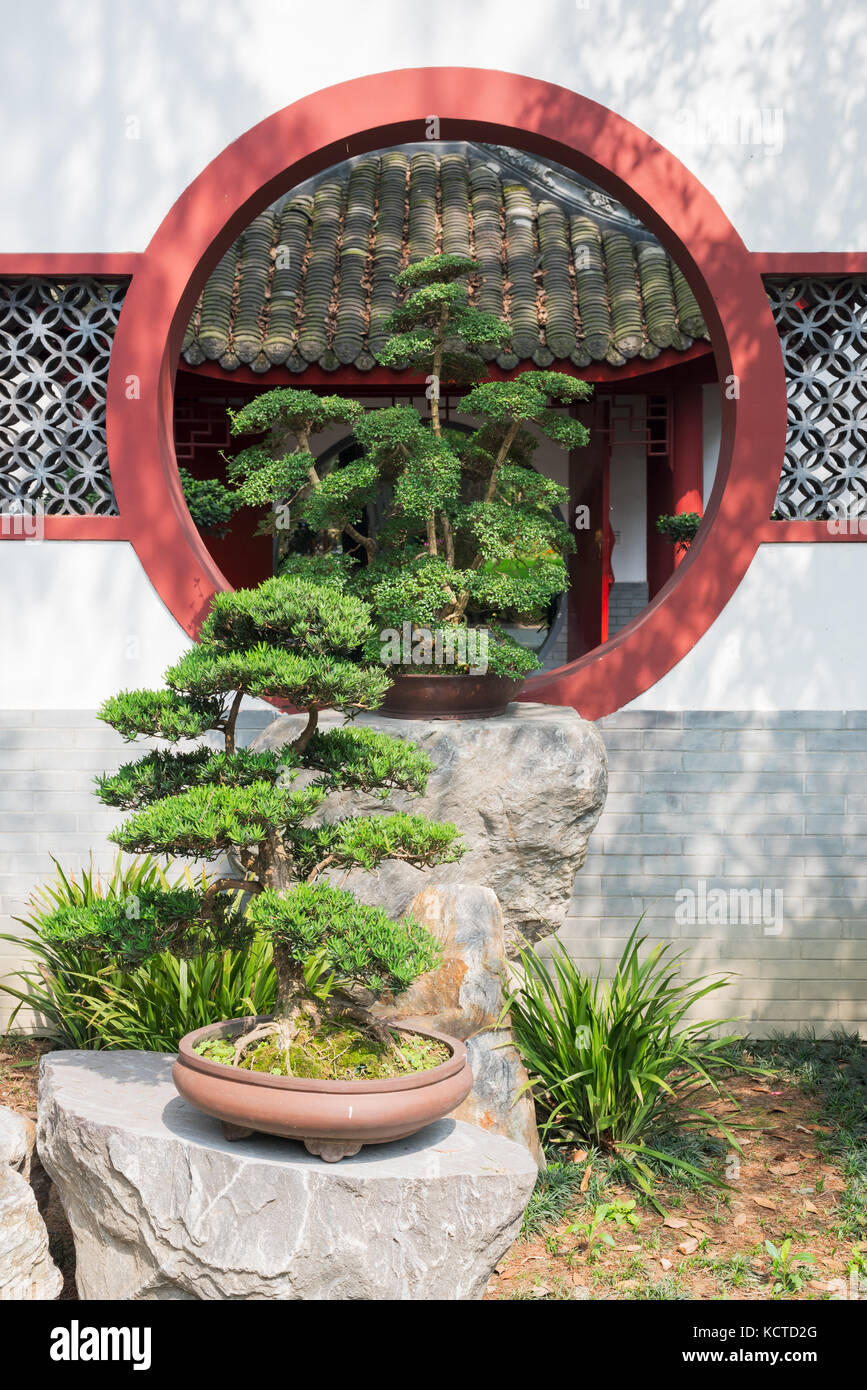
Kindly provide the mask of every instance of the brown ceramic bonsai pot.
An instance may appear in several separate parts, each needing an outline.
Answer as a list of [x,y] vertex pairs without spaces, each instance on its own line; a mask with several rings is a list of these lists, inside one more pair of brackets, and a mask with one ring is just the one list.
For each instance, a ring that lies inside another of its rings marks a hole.
[[388,717],[410,719],[462,719],[485,718],[502,715],[523,684],[523,680],[499,676],[489,672],[482,675],[435,674],[428,672],[418,674],[401,672],[394,675],[393,682],[377,712]]
[[466,1098],[472,1086],[472,1076],[463,1042],[427,1028],[393,1024],[399,1031],[420,1034],[446,1044],[452,1053],[444,1063],[425,1071],[384,1080],[330,1081],[270,1075],[244,1070],[203,1058],[193,1049],[206,1039],[234,1037],[271,1018],[265,1015],[222,1022],[196,1030],[181,1039],[172,1077],[181,1096],[195,1107],[223,1122],[224,1137],[241,1139],[259,1131],[301,1141],[309,1152],[331,1162],[358,1152],[362,1145],[387,1143],[410,1135],[451,1112]]

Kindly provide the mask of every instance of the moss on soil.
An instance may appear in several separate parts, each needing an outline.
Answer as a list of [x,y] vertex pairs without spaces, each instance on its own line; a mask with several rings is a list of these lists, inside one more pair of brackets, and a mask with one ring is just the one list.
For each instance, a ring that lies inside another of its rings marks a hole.
[[[289,1066],[287,1070],[285,1050],[274,1040],[267,1038],[250,1048],[240,1062],[241,1069],[274,1075],[290,1075],[301,1079],[343,1080],[388,1079],[428,1070],[443,1063],[451,1055],[446,1045],[430,1038],[390,1030],[395,1043],[394,1050],[351,1027],[326,1022],[314,1032],[300,1032],[289,1050]],[[209,1060],[227,1064],[232,1063],[234,1041],[215,1039],[197,1044],[196,1052]]]

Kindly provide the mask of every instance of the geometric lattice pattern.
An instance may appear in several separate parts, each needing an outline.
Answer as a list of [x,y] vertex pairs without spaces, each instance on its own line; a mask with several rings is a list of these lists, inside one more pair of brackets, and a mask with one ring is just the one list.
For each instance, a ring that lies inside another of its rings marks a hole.
[[14,510],[16,505],[40,506],[45,515],[115,514],[117,510],[108,466],[105,432],[105,400],[110,352],[127,284],[86,278],[60,281],[37,277],[0,281],[0,511]]
[[785,457],[774,514],[783,519],[820,519],[867,514],[867,276],[839,278],[768,279],[766,285],[783,350],[787,383],[787,436]]

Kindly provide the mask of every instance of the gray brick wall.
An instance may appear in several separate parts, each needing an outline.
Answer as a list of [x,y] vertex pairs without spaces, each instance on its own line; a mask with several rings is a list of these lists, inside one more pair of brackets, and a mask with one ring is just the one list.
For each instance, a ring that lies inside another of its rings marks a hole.
[[610,763],[610,790],[560,935],[572,955],[588,969],[609,968],[642,912],[646,914],[642,930],[654,940],[671,940],[686,953],[683,968],[697,973],[727,971],[737,976],[734,987],[705,1002],[704,1017],[737,1014],[755,1036],[804,1025],[823,1031],[839,1028],[864,1030],[867,1020],[867,869],[863,857],[867,827],[867,712],[660,712],[621,712],[599,722]]
[[644,581],[614,581],[609,592],[609,636],[612,636],[642,611],[649,602],[648,582]]
[[[645,712],[622,712],[599,722],[610,760],[610,793],[576,886],[560,937],[587,969],[611,966],[642,910],[646,913],[644,929],[654,940],[670,939],[687,952],[683,967],[697,973],[722,970],[738,975],[735,987],[708,1004],[704,1016],[738,1015],[755,1035],[805,1025],[823,1030],[867,1026],[867,869],[862,862],[867,829],[867,712]],[[105,836],[119,816],[92,796],[92,776],[132,756],[130,747],[89,713],[78,711],[0,712],[0,932],[13,934],[35,882],[53,876],[52,853],[68,870],[87,865],[92,850],[95,867],[109,869],[115,853]],[[703,882],[706,896],[722,889],[731,920],[730,891],[765,892],[772,896],[747,904],[769,920],[677,922],[678,890],[690,889],[697,899]],[[251,710],[241,715],[241,737],[247,741],[273,717],[268,711]],[[0,976],[21,966],[24,954],[18,945],[0,940]],[[774,892],[782,892],[782,930],[774,929]],[[0,1029],[9,1011],[0,1001]]]

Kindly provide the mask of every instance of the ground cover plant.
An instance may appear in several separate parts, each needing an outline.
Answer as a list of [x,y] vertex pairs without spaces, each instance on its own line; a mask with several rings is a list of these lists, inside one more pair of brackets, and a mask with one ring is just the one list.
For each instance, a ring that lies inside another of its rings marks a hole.
[[[378,631],[423,630],[428,647],[413,649],[415,663],[436,664],[443,650],[454,667],[467,664],[456,631],[490,624],[486,663],[495,674],[520,677],[539,664],[534,655],[500,629],[504,621],[544,622],[553,599],[568,587],[565,557],[575,543],[558,509],[568,501],[568,490],[534,470],[531,459],[538,442],[530,427],[565,450],[585,445],[588,430],[565,410],[591,395],[588,383],[561,372],[528,369],[503,382],[486,381],[486,355],[508,342],[510,327],[473,303],[479,264],[464,256],[438,255],[413,263],[395,278],[405,297],[386,325],[391,335],[378,357],[383,365],[423,375],[428,384],[429,418],[410,404],[365,411],[356,401],[285,388],[265,392],[231,415],[232,434],[259,438],[229,462],[229,489],[218,483],[186,483],[190,505],[204,528],[223,521],[233,488],[239,505],[268,508],[263,526],[276,535],[276,571],[320,576],[370,601]],[[317,463],[310,443],[317,434],[338,424],[353,429],[358,448],[325,464]],[[468,387],[454,409],[475,426],[461,429],[447,423],[440,402],[445,388]],[[395,653],[388,658],[394,665],[409,664]],[[375,660],[382,640],[370,652]]]
[[[119,853],[111,873],[103,877],[91,867],[78,874],[66,872],[58,863],[56,879],[34,890],[26,916],[18,919],[29,933],[24,939],[34,963],[0,983],[0,991],[16,1001],[8,1026],[11,1033],[22,1007],[37,1015],[40,1030],[45,1030],[58,1045],[75,1048],[175,1051],[181,1037],[194,1029],[227,1018],[268,1013],[273,1006],[276,987],[269,942],[255,939],[243,949],[226,949],[183,959],[161,951],[125,968],[99,950],[44,934],[43,926],[61,906],[87,908],[98,899],[111,898],[128,911],[143,887],[195,884],[189,870],[175,874],[149,855],[128,861]],[[20,945],[18,936],[6,935],[0,938]]]
[[[433,766],[415,745],[361,726],[319,731],[318,710],[325,705],[356,711],[377,707],[389,683],[384,669],[364,659],[371,628],[369,607],[355,596],[287,574],[257,588],[216,595],[196,646],[166,672],[164,689],[124,692],[106,701],[98,716],[131,741],[145,735],[161,745],[96,782],[101,801],[130,813],[111,837],[126,853],[189,857],[208,862],[230,859],[237,866],[198,884],[142,878],[131,898],[116,894],[61,902],[39,924],[46,947],[94,954],[128,971],[164,952],[183,961],[268,942],[276,984],[275,1019],[236,1040],[231,1061],[240,1064],[251,1046],[269,1044],[269,1068],[290,1068],[292,1051],[327,1024],[354,1025],[407,1071],[414,1067],[393,1032],[373,1016],[359,991],[398,993],[441,958],[436,940],[412,918],[392,922],[382,909],[366,906],[326,876],[356,868],[373,871],[387,858],[421,866],[453,860],[462,852],[456,827],[406,813],[316,819],[331,792],[346,789],[385,794],[391,788],[420,793]],[[244,695],[279,699],[306,713],[297,737],[279,752],[256,752],[236,746],[236,721]],[[222,746],[197,741],[217,734]]]
[[[867,1298],[867,1046],[855,1035],[824,1040],[790,1035],[765,1042],[742,1041],[731,1047],[731,1061],[763,1068],[763,1077],[732,1072],[727,1081],[728,1101],[708,1086],[700,1104],[710,1115],[705,1129],[690,1129],[690,1161],[714,1172],[726,1187],[710,1187],[677,1167],[659,1167],[654,1194],[663,1210],[657,1210],[617,1156],[598,1148],[568,1144],[549,1145],[549,1164],[528,1205],[521,1236],[491,1278],[488,1299],[718,1300],[846,1300]],[[610,1219],[606,1206],[633,1203],[638,1225]],[[732,1148],[716,1119],[728,1127],[735,1116],[739,1123],[740,1153]]]

